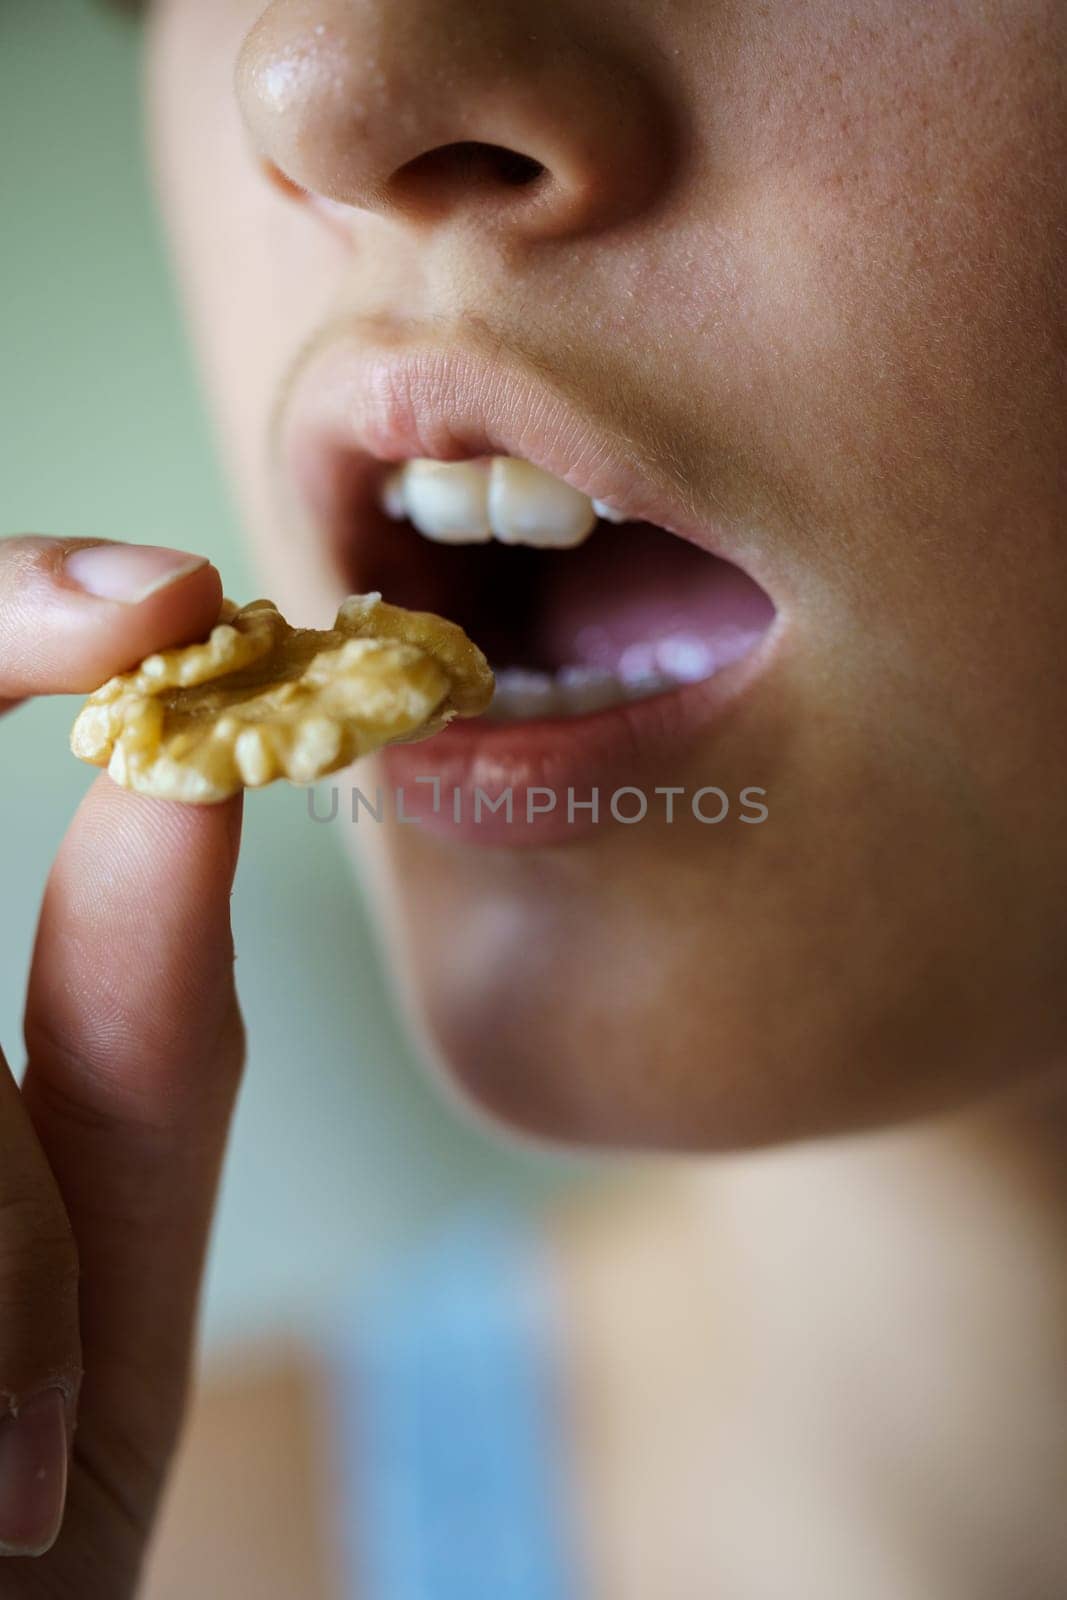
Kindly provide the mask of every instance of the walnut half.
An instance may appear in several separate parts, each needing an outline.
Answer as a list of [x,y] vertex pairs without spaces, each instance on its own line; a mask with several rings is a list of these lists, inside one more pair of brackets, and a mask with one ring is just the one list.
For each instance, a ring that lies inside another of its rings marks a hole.
[[431,614],[404,611],[371,594],[345,600],[330,631],[292,628],[269,600],[257,600],[239,609],[228,600],[207,641],[149,656],[134,670],[112,678],[89,697],[73,725],[70,748],[80,759],[106,768],[115,782],[149,796],[190,803],[216,803],[247,787],[261,787],[281,777],[298,784],[309,783],[384,745],[429,737],[457,716],[474,716],[486,709],[493,694],[493,676],[485,658],[459,627]]

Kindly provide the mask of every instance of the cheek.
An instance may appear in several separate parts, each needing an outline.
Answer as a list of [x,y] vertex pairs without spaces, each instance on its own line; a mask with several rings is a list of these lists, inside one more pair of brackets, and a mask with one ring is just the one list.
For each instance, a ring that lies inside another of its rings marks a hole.
[[819,444],[819,455],[798,463],[812,499],[836,483],[842,494],[882,500],[927,522],[967,502],[980,517],[976,499],[997,480],[1018,492],[1017,473],[1052,443],[1051,421],[1062,412],[1063,284],[1060,246],[1067,220],[1067,122],[1060,22],[1034,20],[1046,8],[1021,6],[991,25],[998,8],[983,8],[981,19],[895,18],[896,32],[856,47],[834,70],[793,79],[794,111],[781,107],[783,144],[770,152],[756,236],[765,248],[748,259],[754,298],[774,326],[763,329],[797,378],[799,437]]
[[[781,530],[779,583],[816,651],[830,640],[864,678],[878,659],[914,681],[916,705],[947,731],[961,721],[960,750],[982,749],[987,768],[998,759],[987,738],[990,715],[1000,718],[1002,750],[1035,762],[1062,676],[1058,597],[1067,583],[1067,549],[1062,538],[1065,308],[1062,242],[1067,230],[1067,80],[1062,71],[1067,11],[1016,5],[993,26],[989,6],[969,23],[871,4],[867,32],[844,27],[833,37],[809,5],[794,8],[812,27],[790,43],[791,72],[770,75],[790,40],[737,57],[730,116],[721,119],[719,198],[702,198],[671,235],[681,259],[696,263],[707,306],[706,329],[677,354],[684,403],[671,430],[707,503],[733,503]],[[1009,659],[990,635],[991,616],[1011,643]]]
[[308,593],[300,588],[307,564],[292,562],[293,517],[279,514],[278,491],[268,469],[268,451],[273,403],[286,372],[309,329],[321,322],[335,292],[337,264],[328,242],[294,227],[290,204],[265,181],[254,158],[239,113],[233,85],[234,66],[247,30],[263,7],[245,0],[220,5],[164,1],[150,30],[146,66],[149,130],[157,189],[208,404],[248,530],[257,542],[268,580],[295,619],[320,622],[324,604],[308,579]]
[[[265,347],[248,339],[247,330],[264,310],[261,274],[248,270],[246,235],[257,221],[249,196],[255,174],[244,144],[232,89],[232,65],[244,30],[232,7],[221,6],[216,14],[205,5],[171,2],[162,5],[151,31],[147,61],[149,128],[159,198],[177,266],[182,293],[211,397],[230,422],[236,375],[251,361],[254,369]],[[236,280],[241,282],[241,295],[233,293]]]

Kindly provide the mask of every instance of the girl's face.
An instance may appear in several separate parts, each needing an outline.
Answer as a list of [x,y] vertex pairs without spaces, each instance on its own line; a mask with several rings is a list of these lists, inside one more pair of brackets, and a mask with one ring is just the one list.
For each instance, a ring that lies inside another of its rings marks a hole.
[[[357,829],[383,846],[401,964],[432,1044],[479,1104],[526,1129],[584,1141],[707,1149],[803,1135],[957,1104],[1061,1065],[1067,1050],[1067,693],[1064,438],[1067,8],[1058,0],[158,0],[151,29],[151,102],[162,191],[218,420],[249,524],[276,596],[300,620],[322,623],[349,588],[375,588],[463,620],[501,667],[522,668],[498,722],[403,750],[387,772],[353,781],[394,820]],[[653,528],[602,524],[579,550],[440,546],[376,509],[385,460],[522,457]],[[399,823],[389,785],[404,785],[406,812],[431,809],[434,784],[440,779],[441,813],[419,826]],[[470,821],[477,787],[514,807]]]

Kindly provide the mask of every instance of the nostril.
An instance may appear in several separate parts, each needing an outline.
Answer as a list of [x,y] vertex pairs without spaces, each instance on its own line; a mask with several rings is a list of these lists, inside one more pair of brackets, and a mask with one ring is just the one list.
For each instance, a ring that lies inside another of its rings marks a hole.
[[441,204],[456,200],[465,192],[528,188],[546,175],[547,170],[538,160],[506,147],[478,141],[458,141],[429,150],[400,167],[392,176],[393,191],[409,200]]
[[[682,142],[673,101],[640,55],[604,41],[601,28],[570,23],[571,6],[552,6],[553,26],[540,27],[538,0],[467,4],[460,0],[348,0],[261,0],[254,6],[247,9],[260,14],[241,44],[235,75],[239,109],[273,191],[310,210],[328,207],[350,235],[364,226],[359,213],[372,213],[421,232],[438,227],[485,232],[497,244],[551,240],[604,229],[661,200]],[[473,9],[477,25],[458,25]]]
[[[389,185],[393,200],[413,212],[427,216],[443,213],[474,195],[490,197],[503,191],[529,188],[547,175],[547,169],[538,161],[506,147],[475,141],[462,141],[434,148],[396,169]],[[351,210],[350,206],[332,200],[296,182],[269,156],[261,156],[257,163],[266,182],[284,198],[326,213],[333,219]]]
[[512,151],[494,147],[486,147],[495,152],[497,164],[497,175],[501,181],[515,187],[523,187],[533,183],[547,171],[542,164],[533,158]]

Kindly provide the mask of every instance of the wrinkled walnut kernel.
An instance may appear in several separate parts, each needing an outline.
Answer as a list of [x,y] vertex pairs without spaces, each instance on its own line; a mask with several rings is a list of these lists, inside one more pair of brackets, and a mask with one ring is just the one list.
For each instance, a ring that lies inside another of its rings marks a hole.
[[299,784],[309,783],[388,743],[426,738],[455,717],[476,715],[487,708],[493,692],[493,676],[483,655],[457,626],[431,614],[404,611],[373,594],[346,599],[331,630],[292,629],[269,600],[257,600],[240,609],[227,600],[207,641],[149,656],[134,671],[116,676],[90,696],[71,729],[71,749],[80,759],[106,768],[115,782],[149,796],[192,803],[211,803],[282,777]]

